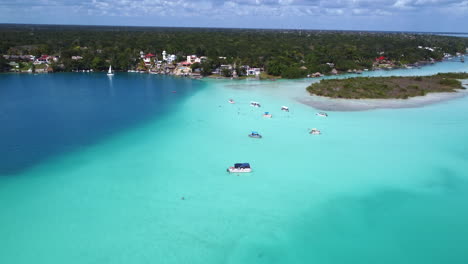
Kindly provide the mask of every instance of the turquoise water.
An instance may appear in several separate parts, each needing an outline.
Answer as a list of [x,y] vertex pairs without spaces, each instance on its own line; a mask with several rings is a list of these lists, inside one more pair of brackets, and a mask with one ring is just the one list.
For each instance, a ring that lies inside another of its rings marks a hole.
[[[77,150],[52,157],[13,176],[0,178],[0,263],[337,263],[468,263],[468,257],[468,174],[468,115],[468,96],[420,108],[363,111],[359,112],[329,112],[329,118],[318,118],[314,109],[298,103],[284,95],[289,87],[297,87],[301,82],[206,81],[204,86],[183,100],[177,102],[177,109],[136,124]],[[251,162],[254,172],[247,175],[226,174],[225,169],[236,162]],[[264,135],[262,140],[247,138],[252,129]],[[307,133],[313,126],[323,131],[321,136],[313,136]],[[248,106],[251,99],[262,104],[260,109]],[[271,112],[273,119],[262,119],[263,110]],[[279,110],[283,104],[292,110],[288,113]],[[234,98],[237,104],[228,104],[228,98]],[[134,79],[137,90],[139,81]]]

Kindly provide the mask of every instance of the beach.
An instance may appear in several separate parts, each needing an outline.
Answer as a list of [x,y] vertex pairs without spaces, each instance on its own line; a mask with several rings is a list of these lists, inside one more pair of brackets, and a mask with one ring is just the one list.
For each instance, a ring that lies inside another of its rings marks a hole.
[[408,108],[414,108],[447,101],[453,99],[464,97],[468,94],[467,90],[458,89],[457,92],[451,93],[428,93],[427,95],[423,96],[412,97],[407,99],[347,99],[331,98],[313,95],[306,97],[297,99],[299,102],[320,110],[331,111],[362,111],[376,109],[385,109]]
[[[421,107],[463,97],[468,94],[467,89],[459,89],[454,93],[429,93],[424,96],[418,96],[405,99],[344,99],[323,97],[323,96],[312,95],[305,90],[312,83],[318,82],[323,79],[336,79],[359,77],[380,77],[403,76],[425,76],[449,72],[468,72],[468,64],[459,63],[450,61],[445,61],[432,65],[428,65],[418,69],[401,69],[385,71],[369,71],[362,74],[345,74],[333,76],[327,76],[319,78],[312,78],[292,80],[286,80],[282,79],[276,80],[223,80],[223,82],[212,80],[208,80],[208,82],[214,82],[221,86],[232,89],[248,91],[257,90],[265,94],[294,100],[295,101],[312,107],[319,110],[328,111],[362,111],[376,109],[385,109],[412,108]],[[465,88],[468,88],[468,80],[460,80]]]

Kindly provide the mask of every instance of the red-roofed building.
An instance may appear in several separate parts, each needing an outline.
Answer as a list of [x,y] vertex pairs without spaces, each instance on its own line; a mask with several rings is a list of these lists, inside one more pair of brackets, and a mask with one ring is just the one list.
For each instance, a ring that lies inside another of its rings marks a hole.
[[148,53],[148,55],[147,53],[143,59],[144,62],[146,66],[150,66],[151,64],[152,59],[157,56],[153,55],[155,54]]
[[50,63],[50,59],[52,59],[52,57],[48,55],[42,55],[41,57],[37,58],[34,62],[34,64],[46,64]]
[[185,66],[189,66],[192,64],[190,62],[186,61],[180,63],[182,64],[180,65]]
[[376,58],[376,61],[382,61],[386,59],[387,58],[383,56],[379,56],[381,57]]

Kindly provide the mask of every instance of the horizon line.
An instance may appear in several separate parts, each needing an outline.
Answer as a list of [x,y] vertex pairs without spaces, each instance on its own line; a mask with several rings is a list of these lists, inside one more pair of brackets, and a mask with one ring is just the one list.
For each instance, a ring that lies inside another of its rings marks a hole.
[[93,25],[75,24],[66,24],[32,23],[0,23],[0,27],[6,25],[31,26],[66,26],[74,27],[72,26],[89,27],[129,28],[166,28],[189,29],[216,29],[239,30],[276,30],[307,31],[328,31],[332,32],[336,31],[345,32],[368,32],[391,33],[408,33],[441,34],[468,34],[468,32],[452,32],[430,31],[409,31],[387,30],[369,30],[347,29],[316,29],[294,28],[249,28],[217,27],[207,27],[199,26],[201,27],[191,26],[152,26],[120,25],[101,25],[97,24]]

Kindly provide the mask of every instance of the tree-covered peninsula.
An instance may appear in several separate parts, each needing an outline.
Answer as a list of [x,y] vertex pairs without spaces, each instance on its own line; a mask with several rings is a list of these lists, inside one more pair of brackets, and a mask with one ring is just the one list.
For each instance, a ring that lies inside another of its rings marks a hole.
[[311,94],[334,98],[359,99],[388,99],[393,98],[402,99],[406,99],[410,97],[426,95],[427,93],[438,92],[456,92],[456,89],[465,89],[462,85],[459,79],[468,79],[468,73],[438,73],[440,74],[429,76],[403,77],[362,77],[342,79],[332,79],[322,80],[319,82],[311,84],[307,89]]
[[[243,71],[240,66],[247,65],[251,68],[260,68],[265,74],[287,78],[299,78],[318,73],[323,74],[369,69],[377,67],[395,68],[415,63],[441,60],[445,56],[466,53],[468,46],[468,38],[411,33],[302,30],[233,29],[137,27],[79,26],[2,24],[0,28],[0,54],[8,59],[0,59],[0,70],[7,71],[9,67],[30,68],[23,56],[31,54],[37,60],[46,55],[54,57],[48,68],[57,71],[89,70],[104,71],[111,65],[116,71],[123,71],[139,69],[149,71],[161,60],[163,51],[174,56],[175,60],[171,62],[175,66],[190,55],[207,58],[197,66],[201,75],[210,75],[217,69],[229,77],[235,69],[238,75],[242,75]],[[145,65],[140,58],[140,52],[155,55],[150,64]],[[225,70],[221,65],[232,65],[231,69]],[[20,58],[19,61],[12,61],[12,58]]]

